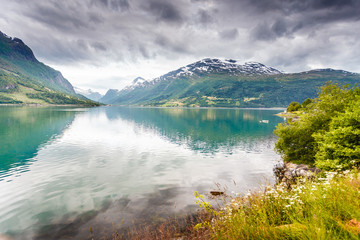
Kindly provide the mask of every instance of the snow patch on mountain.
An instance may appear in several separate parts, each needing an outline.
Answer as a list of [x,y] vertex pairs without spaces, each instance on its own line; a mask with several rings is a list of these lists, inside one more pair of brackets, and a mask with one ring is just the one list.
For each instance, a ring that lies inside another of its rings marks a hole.
[[125,87],[123,90],[127,91],[132,90],[138,87],[143,87],[147,85],[148,83],[148,81],[141,77],[139,77],[135,78],[132,82],[131,85]]
[[206,58],[178,69],[170,72],[166,74],[149,81],[139,77],[133,80],[132,84],[122,90],[129,91],[139,87],[144,87],[153,85],[161,81],[168,80],[172,80],[183,77],[200,76],[209,73],[213,73],[233,75],[233,76],[240,75],[269,75],[282,74],[282,72],[274,68],[265,66],[266,65],[256,62],[247,62],[243,64],[239,64],[237,60],[231,59],[226,59],[222,60],[218,59]]

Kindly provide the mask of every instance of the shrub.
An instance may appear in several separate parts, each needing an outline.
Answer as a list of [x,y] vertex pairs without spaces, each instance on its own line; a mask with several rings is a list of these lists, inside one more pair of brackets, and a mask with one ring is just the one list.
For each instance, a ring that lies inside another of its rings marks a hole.
[[[318,98],[314,99],[312,104],[308,104],[306,108],[306,113],[300,115],[298,121],[290,121],[286,123],[279,124],[274,132],[279,137],[275,145],[275,150],[280,153],[285,161],[291,161],[297,163],[304,163],[314,165],[315,161],[315,157],[323,139],[319,136],[329,131],[331,121],[336,118],[339,114],[343,114],[348,107],[356,102],[360,102],[360,92],[358,86],[351,89],[347,86],[340,86],[336,84],[327,83],[325,86],[321,87]],[[318,139],[314,139],[316,135]],[[339,144],[337,147],[341,147]]]
[[302,108],[306,108],[307,106],[313,102],[313,100],[309,98],[306,99],[306,101],[305,99],[301,105]]
[[360,155],[360,102],[358,99],[354,104],[349,106],[344,113],[340,113],[338,116],[334,117],[330,123],[329,131],[325,132],[319,132],[314,134],[315,140],[318,144],[318,151],[316,154],[316,158],[315,163],[317,167],[329,170],[334,169],[348,169],[359,163]]
[[296,102],[291,102],[288,107],[287,110],[287,112],[291,112],[298,111],[301,107],[300,103]]

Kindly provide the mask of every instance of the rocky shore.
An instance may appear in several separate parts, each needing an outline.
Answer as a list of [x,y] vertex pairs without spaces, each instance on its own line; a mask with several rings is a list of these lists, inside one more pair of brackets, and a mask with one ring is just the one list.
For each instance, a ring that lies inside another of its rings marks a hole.
[[321,172],[321,170],[315,167],[310,167],[309,165],[301,164],[297,164],[289,162],[284,162],[286,163],[280,163],[276,165],[275,166],[273,170],[275,175],[277,184],[284,184],[290,188],[293,184],[297,183],[298,179],[301,178],[313,179],[315,175]]

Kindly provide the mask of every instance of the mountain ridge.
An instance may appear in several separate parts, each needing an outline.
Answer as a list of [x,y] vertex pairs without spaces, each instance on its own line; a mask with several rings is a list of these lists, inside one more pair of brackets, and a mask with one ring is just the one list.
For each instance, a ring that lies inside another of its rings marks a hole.
[[62,73],[52,68],[37,60],[32,50],[20,39],[15,37],[13,38],[0,31],[0,103],[21,103],[26,104],[30,103],[41,104],[76,104],[97,105],[97,104],[87,99],[86,97],[76,94],[72,85],[68,80],[63,77]]
[[[111,90],[111,98],[99,100],[109,104],[132,105],[159,106],[202,106],[207,107],[211,106],[226,107],[285,107],[292,101],[300,101],[304,100],[308,97],[315,97],[318,87],[330,80],[341,83],[352,85],[360,81],[360,75],[356,73],[328,68],[324,69],[318,69],[296,73],[285,73],[276,69],[257,62],[248,62],[240,65],[236,60],[229,59],[225,60],[206,58],[169,72],[159,77],[149,80],[143,80],[140,85],[135,79],[132,84],[120,90]],[[290,96],[298,96],[293,99]],[[270,100],[272,96],[275,100]]]
[[[43,84],[47,87],[53,90],[57,90],[66,92],[70,94],[75,94],[73,87],[69,81],[62,76],[61,72],[57,71],[37,60],[32,50],[20,39],[15,37],[13,38],[8,36],[0,31],[0,57],[3,63],[0,67],[2,70],[6,70],[10,72],[18,71],[25,75],[29,75],[36,81]],[[35,65],[36,67],[36,72],[32,70]],[[46,82],[50,80],[50,83]]]

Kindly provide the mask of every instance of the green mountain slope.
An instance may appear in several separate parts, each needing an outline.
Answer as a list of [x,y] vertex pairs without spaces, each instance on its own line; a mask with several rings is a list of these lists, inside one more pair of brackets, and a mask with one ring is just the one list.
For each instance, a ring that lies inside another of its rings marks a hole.
[[327,69],[315,70],[301,73],[285,74],[272,68],[267,67],[259,63],[247,63],[244,65],[237,65],[235,60],[229,60],[223,61],[216,59],[204,59],[150,81],[145,81],[139,84],[134,84],[118,92],[116,97],[112,96],[111,101],[105,102],[110,104],[133,105],[160,106],[186,106],[215,107],[286,107],[290,102],[295,101],[301,102],[309,97],[311,98],[315,97],[319,86],[321,86],[328,81],[354,85],[360,81],[360,75],[340,70]]
[[49,104],[97,104],[81,96],[76,94],[70,82],[63,77],[61,73],[38,61],[35,57],[31,49],[23,43],[23,41],[17,38],[12,38],[0,32],[0,103],[26,103]]

